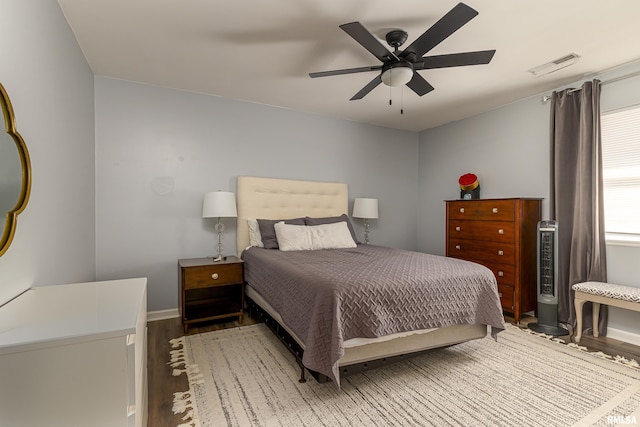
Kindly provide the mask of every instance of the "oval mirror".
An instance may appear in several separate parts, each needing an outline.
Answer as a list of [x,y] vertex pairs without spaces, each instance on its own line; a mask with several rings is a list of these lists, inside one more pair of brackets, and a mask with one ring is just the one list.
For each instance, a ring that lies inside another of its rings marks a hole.
[[0,83],[0,104],[4,119],[6,133],[0,133],[0,228],[1,232],[0,243],[0,256],[6,252],[13,239],[17,224],[17,217],[25,208],[29,198],[31,186],[31,176],[30,161],[26,145],[16,128],[13,109],[5,88]]

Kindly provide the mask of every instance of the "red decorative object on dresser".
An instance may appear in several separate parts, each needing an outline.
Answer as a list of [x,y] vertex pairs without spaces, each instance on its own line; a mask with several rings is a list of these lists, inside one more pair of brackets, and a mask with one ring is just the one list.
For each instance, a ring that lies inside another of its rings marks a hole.
[[516,323],[520,321],[521,314],[536,309],[537,289],[536,262],[536,227],[541,218],[541,199],[524,198],[500,199],[450,200],[446,202],[446,255],[475,262],[484,265],[492,270],[497,280],[499,294],[503,310],[513,314]]

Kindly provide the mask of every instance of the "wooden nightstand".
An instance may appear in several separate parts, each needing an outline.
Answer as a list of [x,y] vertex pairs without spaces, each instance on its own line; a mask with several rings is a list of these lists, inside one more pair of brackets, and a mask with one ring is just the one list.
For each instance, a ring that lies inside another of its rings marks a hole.
[[234,256],[228,256],[224,261],[215,262],[210,258],[178,259],[180,288],[179,292],[180,308],[180,313],[184,329],[184,334],[188,332],[189,325],[193,323],[238,316],[241,323],[243,318],[244,294],[244,284],[243,261]]

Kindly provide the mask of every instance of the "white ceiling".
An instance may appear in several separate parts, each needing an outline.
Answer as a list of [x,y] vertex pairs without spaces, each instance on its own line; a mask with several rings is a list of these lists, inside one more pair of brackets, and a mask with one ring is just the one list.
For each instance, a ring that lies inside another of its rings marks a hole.
[[[357,20],[383,41],[387,28],[401,28],[408,32],[407,46],[459,2],[452,0],[231,0],[58,0],[94,74],[286,108],[400,129],[419,131],[463,118],[576,81],[598,72],[639,59],[640,25],[640,0],[603,0],[465,0],[466,4],[477,10],[480,14],[428,53],[440,54],[493,49],[497,50],[491,64],[420,71],[421,75],[436,88],[421,98],[407,88],[390,88],[381,84],[360,101],[348,100],[376,75],[372,72],[311,79],[307,73],[380,64],[378,60],[337,26]],[[536,79],[526,70],[573,52],[581,56],[576,65]]]

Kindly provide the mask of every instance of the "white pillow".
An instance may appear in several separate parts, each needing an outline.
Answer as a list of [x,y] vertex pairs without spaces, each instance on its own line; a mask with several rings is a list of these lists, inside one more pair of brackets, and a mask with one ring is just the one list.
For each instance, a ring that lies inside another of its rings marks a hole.
[[264,247],[257,219],[248,219],[247,222],[248,224],[249,234],[250,246]]
[[306,226],[286,224],[283,222],[279,222],[274,225],[280,251],[313,250],[323,249],[354,248],[358,246],[352,238],[346,222],[341,222],[311,226]]

